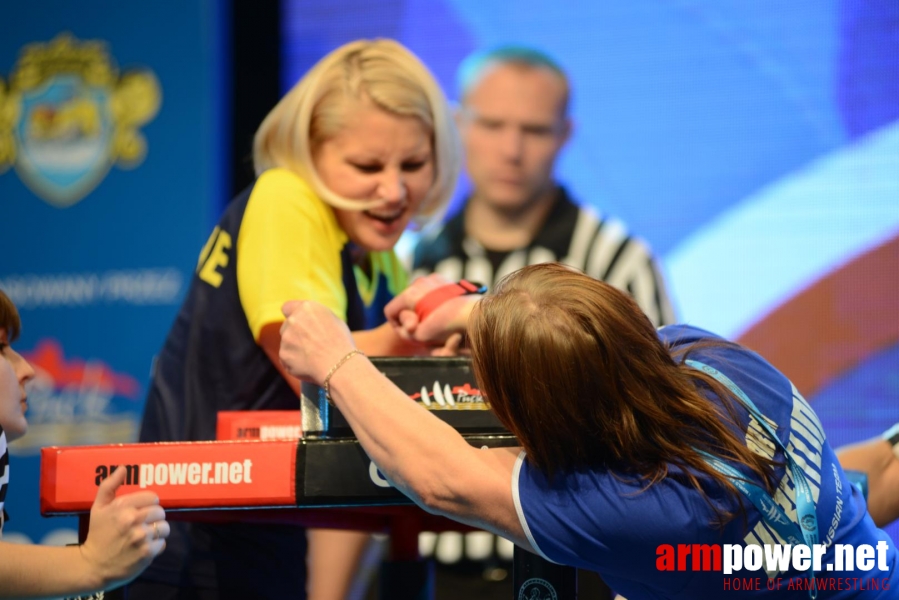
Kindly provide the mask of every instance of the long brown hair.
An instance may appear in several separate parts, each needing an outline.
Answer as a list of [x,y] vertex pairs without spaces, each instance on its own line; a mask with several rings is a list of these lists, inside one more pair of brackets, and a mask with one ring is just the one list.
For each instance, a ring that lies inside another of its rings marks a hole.
[[[710,466],[698,450],[748,466],[772,494],[775,487],[772,461],[751,451],[730,426],[738,422],[733,397],[717,380],[674,359],[645,314],[632,299],[614,287],[556,263],[529,266],[505,278],[476,308],[469,325],[474,370],[479,386],[501,422],[516,435],[537,468],[551,476],[554,472],[585,468],[607,468],[618,475],[639,477],[648,487],[667,477],[671,464],[681,467],[689,481],[709,501],[696,474],[705,474],[739,499],[739,492],[728,479]],[[696,386],[705,387],[722,399],[724,410],[708,399]],[[717,511],[723,522],[733,515]]]

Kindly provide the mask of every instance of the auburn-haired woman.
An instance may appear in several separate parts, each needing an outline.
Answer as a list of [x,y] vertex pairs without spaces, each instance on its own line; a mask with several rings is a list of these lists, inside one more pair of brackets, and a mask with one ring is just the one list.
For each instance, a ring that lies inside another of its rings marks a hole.
[[[230,203],[201,253],[189,292],[156,362],[140,434],[140,442],[215,440],[216,413],[229,410],[297,410],[300,383],[284,373],[278,360],[283,302],[297,298],[321,302],[348,324],[360,349],[383,355],[418,351],[384,322],[383,305],[406,286],[406,275],[392,249],[409,223],[437,216],[449,200],[459,172],[459,144],[447,101],[427,68],[403,46],[388,39],[347,43],[323,58],[282,99],[261,123],[254,140],[255,183]],[[299,527],[243,524],[214,525],[174,523],[167,552],[127,591],[132,600],[171,598],[306,598],[306,531]],[[316,600],[344,597],[353,556],[361,550],[360,535],[321,531],[310,539],[310,597]]]
[[[522,449],[474,449],[454,430],[405,397],[362,356],[355,354],[351,337],[326,309],[309,302],[287,303],[280,358],[290,373],[321,383],[327,377],[330,396],[349,421],[367,452],[388,478],[424,508],[503,535],[521,547],[556,562],[597,571],[617,591],[628,598],[725,598],[725,577],[762,577],[760,595],[808,597],[809,577],[818,575],[820,598],[889,597],[895,594],[897,554],[891,539],[871,522],[858,489],[848,483],[813,410],[785,376],[754,352],[691,326],[668,326],[657,331],[632,300],[614,288],[561,265],[529,266],[503,280],[494,292],[475,304],[460,295],[418,322],[409,310],[437,284],[433,277],[409,288],[387,311],[413,336],[432,335],[467,320],[473,364],[482,392],[503,424],[519,438]],[[820,558],[819,571],[836,562],[835,544],[862,545],[870,545],[877,561],[838,572],[813,572],[800,561],[780,570],[725,573],[694,568],[681,543],[748,549],[751,557],[774,544],[808,545]],[[857,577],[853,590],[844,581]]]

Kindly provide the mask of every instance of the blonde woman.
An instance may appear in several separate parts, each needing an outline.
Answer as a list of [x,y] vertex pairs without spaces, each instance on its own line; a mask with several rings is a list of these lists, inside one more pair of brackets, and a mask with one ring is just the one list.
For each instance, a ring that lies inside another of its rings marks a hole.
[[[392,249],[408,225],[439,216],[450,197],[459,171],[459,142],[445,98],[431,74],[414,55],[395,41],[356,41],[335,50],[311,69],[265,118],[254,138],[254,160],[257,176],[254,185],[232,201],[204,247],[188,294],[157,361],[140,434],[141,442],[214,439],[216,412],[226,410],[298,409],[299,382],[284,371],[278,360],[283,302],[300,297],[324,305],[348,325],[360,350],[376,355],[411,354],[425,347],[403,340],[384,321],[383,306],[406,286],[406,276]],[[166,554],[131,587],[129,598],[304,598],[306,533],[300,528],[235,524],[224,526],[175,523]],[[343,598],[347,575],[361,546],[357,534],[318,534],[310,537],[310,599],[325,600]]]

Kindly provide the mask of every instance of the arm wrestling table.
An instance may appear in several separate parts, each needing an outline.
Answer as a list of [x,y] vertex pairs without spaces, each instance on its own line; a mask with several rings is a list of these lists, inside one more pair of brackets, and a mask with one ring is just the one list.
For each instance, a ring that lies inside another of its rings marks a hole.
[[[291,523],[305,526],[387,533],[390,538],[390,555],[380,571],[380,597],[396,600],[426,600],[433,597],[433,574],[428,564],[420,560],[417,537],[421,531],[472,531],[469,526],[424,511],[388,483],[372,463],[338,411],[327,405],[319,388],[304,385],[302,417],[299,411],[262,411],[219,413],[217,441],[42,448],[40,495],[41,511],[44,516],[78,515],[80,541],[86,539],[91,506],[100,482],[116,468],[127,468],[127,479],[120,492],[148,489],[156,492],[169,520],[220,522]],[[481,396],[469,385],[435,384],[429,390],[423,387],[409,397],[432,407],[434,414],[453,425],[471,445],[492,447],[515,446],[518,440],[502,428],[490,412],[475,406]],[[513,563],[513,599],[530,598],[534,587],[549,588],[558,600],[573,600],[577,594],[577,569],[553,564],[516,547]],[[410,359],[382,359],[389,363],[380,367],[389,374],[394,363],[407,372]],[[608,592],[597,600],[612,598]]]

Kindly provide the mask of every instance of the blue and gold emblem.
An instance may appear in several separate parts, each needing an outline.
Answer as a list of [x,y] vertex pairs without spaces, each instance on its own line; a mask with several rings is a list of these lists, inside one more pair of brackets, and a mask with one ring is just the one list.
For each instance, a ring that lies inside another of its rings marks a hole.
[[113,165],[128,169],[140,165],[147,153],[147,142],[140,128],[154,118],[161,106],[161,90],[157,79],[151,71],[144,69],[129,70],[121,74],[102,41],[81,41],[63,32],[50,42],[29,44],[23,48],[6,84],[0,77],[0,174],[12,165],[21,179],[35,194],[57,207],[68,207],[78,202],[99,185]]

